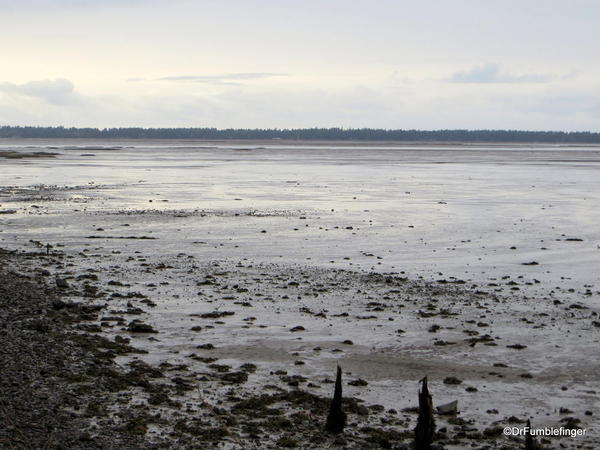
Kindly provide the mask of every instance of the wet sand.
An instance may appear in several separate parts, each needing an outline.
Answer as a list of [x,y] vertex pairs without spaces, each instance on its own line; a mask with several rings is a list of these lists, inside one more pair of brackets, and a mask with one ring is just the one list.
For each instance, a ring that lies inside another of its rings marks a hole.
[[[2,244],[12,249],[42,252],[35,258],[19,258],[19,272],[40,275],[51,285],[58,279],[66,281],[60,292],[65,301],[98,306],[97,314],[75,325],[79,331],[132,345],[146,353],[112,354],[123,373],[143,372],[141,385],[124,385],[114,405],[82,419],[126,425],[117,412],[124,409],[139,414],[139,437],[160,446],[189,448],[195,438],[204,443],[197,448],[277,448],[296,445],[303,448],[402,448],[410,444],[416,419],[418,380],[428,375],[435,406],[458,399],[458,416],[436,416],[439,431],[435,441],[444,448],[515,448],[522,439],[502,436],[502,427],[531,419],[532,426],[585,427],[585,438],[551,438],[546,447],[593,448],[598,446],[599,335],[596,232],[589,222],[597,212],[584,208],[597,200],[584,176],[579,187],[560,180],[563,210],[572,210],[580,193],[579,213],[547,224],[525,209],[518,209],[525,221],[496,212],[488,231],[480,225],[461,228],[461,220],[479,220],[475,209],[459,215],[466,203],[454,196],[404,194],[405,205],[394,206],[395,197],[378,206],[360,197],[376,198],[378,190],[355,172],[355,197],[349,190],[342,210],[330,212],[327,208],[342,192],[335,187],[333,199],[300,198],[330,181],[318,168],[310,190],[299,190],[292,204],[267,191],[276,181],[264,188],[252,177],[234,182],[248,191],[207,191],[198,186],[188,191],[199,198],[193,207],[165,182],[176,173],[161,172],[158,183],[146,188],[101,184],[96,176],[86,185],[34,186],[27,179],[40,168],[11,165],[12,186],[5,177],[0,209],[16,211],[2,217]],[[322,432],[337,363],[342,367],[349,426],[341,438]],[[511,193],[522,191],[524,205],[539,200],[523,186],[510,186]],[[306,182],[304,169],[287,166],[301,181],[281,184],[290,188]],[[453,197],[455,205],[446,225],[436,220]],[[386,216],[401,217],[404,210],[410,216],[401,223],[386,222]],[[218,166],[213,150],[201,164]],[[483,201],[495,191],[471,197]],[[210,177],[199,181],[210,187]],[[438,225],[428,224],[433,214]],[[263,170],[267,162],[254,162]],[[341,171],[348,178],[354,171]]]
[[[590,344],[585,361],[577,350],[583,335],[597,335],[599,323],[590,311],[569,305],[532,305],[530,300],[475,291],[461,286],[410,280],[396,275],[374,274],[223,262],[200,263],[184,254],[172,260],[154,260],[148,255],[121,253],[114,257],[69,255],[59,251],[35,255],[6,255],[3,262],[38,283],[29,290],[50,291],[62,298],[33,313],[25,310],[24,324],[35,321],[30,337],[43,339],[57,323],[52,314],[75,309],[63,305],[78,304],[76,318],[60,326],[87,338],[97,335],[108,339],[76,349],[79,359],[52,372],[63,389],[83,395],[83,404],[74,409],[63,397],[54,408],[69,411],[86,437],[71,448],[92,448],[110,430],[121,430],[134,445],[170,448],[280,448],[285,442],[307,448],[387,448],[410,444],[416,417],[414,410],[419,379],[428,375],[435,405],[458,400],[458,416],[436,416],[439,432],[436,441],[445,448],[513,448],[518,442],[501,436],[502,428],[529,418],[538,426],[576,426],[588,429],[587,439],[554,439],[547,444],[578,448],[594,448],[597,441],[593,431],[598,403],[596,367],[598,347]],[[333,373],[337,363],[343,368],[349,425],[343,437],[330,436],[322,430],[332,389]],[[89,354],[103,354],[109,369],[95,363],[83,373],[68,370]],[[34,362],[19,367],[18,374],[36,373],[48,356],[41,351]],[[90,384],[109,384],[103,405],[95,405]],[[181,302],[181,286],[196,292],[194,301]],[[25,381],[18,386],[33,391],[32,399],[42,394]],[[16,434],[8,434],[7,440],[19,448]],[[13,299],[14,291],[3,292],[3,299]],[[548,354],[549,341],[554,339],[553,356]],[[15,353],[23,346],[12,344]]]

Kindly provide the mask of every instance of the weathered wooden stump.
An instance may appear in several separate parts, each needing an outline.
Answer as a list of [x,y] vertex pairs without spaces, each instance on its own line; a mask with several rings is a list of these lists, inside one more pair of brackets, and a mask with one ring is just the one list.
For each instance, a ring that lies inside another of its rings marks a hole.
[[527,421],[527,427],[525,435],[525,450],[538,450],[539,448],[536,442],[531,433],[531,423],[529,418]]
[[433,439],[433,435],[435,430],[435,424],[433,414],[433,408],[432,397],[428,391],[427,380],[427,376],[421,380],[422,386],[418,395],[419,403],[419,413],[417,423],[415,430],[415,446],[416,450],[430,450]]
[[337,434],[343,431],[346,421],[347,416],[342,410],[342,372],[340,366],[338,365],[333,399],[330,406],[330,410],[328,415],[325,429],[329,432]]

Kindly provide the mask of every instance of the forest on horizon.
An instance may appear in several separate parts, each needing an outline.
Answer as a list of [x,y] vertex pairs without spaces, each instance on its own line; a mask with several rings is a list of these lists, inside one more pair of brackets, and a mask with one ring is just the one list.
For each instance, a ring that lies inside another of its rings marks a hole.
[[576,143],[589,144],[600,143],[600,132],[579,131],[570,132],[562,131],[493,130],[444,129],[438,130],[351,128],[310,128],[280,129],[276,128],[256,129],[231,128],[227,129],[207,128],[140,128],[136,127],[116,128],[84,128],[17,126],[0,126],[0,138],[83,138],[106,139],[192,139],[215,140],[268,140],[272,139],[293,140],[342,141],[402,141],[445,142],[479,142],[566,143]]

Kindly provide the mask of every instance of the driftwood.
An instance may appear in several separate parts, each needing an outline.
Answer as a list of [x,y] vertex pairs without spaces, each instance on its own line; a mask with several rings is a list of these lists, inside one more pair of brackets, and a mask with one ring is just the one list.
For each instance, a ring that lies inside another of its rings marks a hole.
[[419,414],[415,431],[415,446],[416,450],[430,450],[434,432],[435,430],[435,424],[433,414],[433,408],[432,397],[428,391],[427,380],[427,376],[421,380],[422,386],[418,395],[419,401]]
[[325,429],[329,432],[337,434],[342,432],[346,422],[346,415],[342,410],[342,374],[341,369],[338,365],[335,385],[334,394],[330,407],[330,410],[328,415]]

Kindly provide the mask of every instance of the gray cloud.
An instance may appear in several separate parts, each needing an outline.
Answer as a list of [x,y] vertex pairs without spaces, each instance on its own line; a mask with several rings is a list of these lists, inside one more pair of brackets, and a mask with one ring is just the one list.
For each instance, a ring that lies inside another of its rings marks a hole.
[[7,94],[20,95],[41,99],[50,104],[61,105],[71,103],[77,98],[75,92],[73,83],[67,79],[61,78],[51,80],[42,80],[32,81],[22,84],[17,84],[5,82],[0,84],[0,91]]
[[100,1],[96,0],[20,0],[18,3],[11,0],[0,0],[0,7],[7,8],[15,10],[19,9],[40,8],[86,8],[90,7],[99,8],[111,6],[116,6],[139,5],[156,3],[160,0],[104,0]]
[[484,65],[479,66],[466,71],[460,71],[453,74],[448,81],[455,83],[547,83],[552,81],[556,78],[552,75],[542,74],[530,74],[518,75],[502,72],[498,64],[489,63]]
[[157,80],[161,81],[184,82],[205,83],[214,84],[235,85],[239,85],[241,81],[255,80],[276,77],[287,76],[286,74],[261,72],[252,72],[250,73],[233,73],[217,75],[195,75],[173,76],[162,77]]

